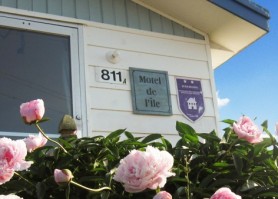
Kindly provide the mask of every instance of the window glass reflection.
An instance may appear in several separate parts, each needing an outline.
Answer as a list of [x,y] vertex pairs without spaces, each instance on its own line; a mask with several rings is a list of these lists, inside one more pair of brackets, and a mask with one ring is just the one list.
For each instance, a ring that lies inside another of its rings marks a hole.
[[0,131],[9,132],[30,132],[37,133],[37,129],[24,125],[20,117],[19,108],[21,103],[35,99],[43,99],[45,103],[46,111],[45,115],[51,120],[41,125],[47,133],[57,133],[58,129],[58,123],[65,113],[72,115],[72,102],[70,60],[70,38],[66,36],[61,36],[21,30],[11,29],[0,26],[0,114]]

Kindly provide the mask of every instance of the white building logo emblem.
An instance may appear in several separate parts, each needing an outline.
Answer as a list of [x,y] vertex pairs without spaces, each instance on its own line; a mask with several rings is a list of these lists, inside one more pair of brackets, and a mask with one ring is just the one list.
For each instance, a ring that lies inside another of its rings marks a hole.
[[178,104],[181,111],[187,118],[193,122],[194,122],[203,116],[205,109],[204,103],[204,99],[200,80],[192,80],[180,78],[176,78]]

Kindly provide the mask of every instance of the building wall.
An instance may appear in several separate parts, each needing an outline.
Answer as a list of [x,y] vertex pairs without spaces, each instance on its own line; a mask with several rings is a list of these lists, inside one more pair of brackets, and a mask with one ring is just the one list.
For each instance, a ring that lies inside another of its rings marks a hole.
[[[81,72],[80,80],[85,89],[85,99],[81,99],[86,111],[85,118],[83,114],[82,122],[86,124],[86,131],[81,134],[86,136],[105,135],[110,132],[121,128],[125,128],[138,136],[145,136],[151,133],[159,133],[163,134],[172,141],[176,141],[178,137],[175,128],[176,120],[190,124],[199,132],[207,133],[217,128],[217,112],[213,74],[211,63],[209,43],[208,39],[191,38],[180,35],[181,36],[142,30],[137,30],[132,28],[92,22],[85,20],[74,19],[45,14],[24,12],[19,11],[15,13],[24,16],[42,20],[42,22],[63,25],[64,21],[66,26],[78,26],[79,36],[78,44],[79,48],[80,67],[85,73]],[[133,113],[132,104],[132,99],[129,75],[129,67],[166,71],[168,71],[173,114],[169,116],[140,115]],[[184,117],[178,107],[177,92],[175,81],[175,77],[181,77],[201,80],[205,103],[205,112],[202,118],[193,123]],[[120,70],[126,80],[126,84],[119,84],[102,82],[97,79],[97,74],[100,68],[115,70]],[[120,56],[120,61],[114,64],[109,62],[106,57],[107,53],[117,50]],[[2,4],[9,1],[1,0]],[[15,11],[9,10],[10,15]],[[21,1],[17,0],[17,7]]]
[[[124,28],[114,28],[110,26],[90,26],[85,28],[85,38],[86,44],[85,48],[87,88],[88,124],[89,134],[94,135],[99,133],[104,134],[121,128],[125,128],[139,136],[144,136],[150,133],[162,133],[168,138],[174,141],[178,138],[175,128],[176,120],[190,124],[198,131],[207,133],[212,130],[217,129],[217,117],[215,103],[213,92],[215,92],[209,54],[206,41],[166,35],[155,33],[150,33],[143,31],[135,31]],[[167,71],[169,76],[169,80],[171,96],[173,115],[169,116],[157,116],[133,114],[130,82],[128,73],[129,67]],[[199,120],[193,123],[184,117],[178,107],[175,77],[184,77],[190,79],[197,79],[201,80],[205,103],[205,112],[203,117]],[[99,67],[114,70],[121,70],[123,74],[126,74],[127,80],[127,84],[119,84],[107,83],[98,81],[96,74]],[[117,50],[120,56],[120,61],[115,64],[109,62],[106,58],[106,53]]]
[[126,27],[173,35],[204,40],[204,36],[179,24],[145,8],[129,0],[0,0],[0,6],[5,6],[20,9],[51,14],[79,19]]

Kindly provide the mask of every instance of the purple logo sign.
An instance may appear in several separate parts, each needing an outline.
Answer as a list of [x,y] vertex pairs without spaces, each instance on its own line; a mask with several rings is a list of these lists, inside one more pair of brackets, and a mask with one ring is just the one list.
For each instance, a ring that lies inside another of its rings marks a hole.
[[177,90],[179,107],[183,114],[189,119],[194,122],[200,118],[204,113],[205,109],[204,102],[203,94],[201,85],[201,81],[197,80],[193,80],[187,79],[176,78]]

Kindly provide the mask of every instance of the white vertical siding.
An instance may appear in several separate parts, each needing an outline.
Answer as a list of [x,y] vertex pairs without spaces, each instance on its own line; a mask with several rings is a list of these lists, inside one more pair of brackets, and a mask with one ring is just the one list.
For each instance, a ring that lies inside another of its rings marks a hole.
[[[132,31],[130,32],[126,29],[114,29],[110,26],[96,27],[91,26],[85,28],[85,39],[86,43],[85,50],[87,78],[87,94],[89,135],[105,134],[120,128],[127,128],[128,131],[136,133],[137,136],[143,136],[150,133],[161,133],[172,140],[177,139],[177,133],[175,129],[175,122],[180,121],[188,123],[201,132],[207,132],[217,128],[216,116],[214,104],[212,82],[210,78],[209,60],[207,53],[206,42],[197,40],[171,36],[162,36],[161,34],[149,33],[145,33],[141,31]],[[129,76],[127,76],[127,84],[113,84],[100,82],[96,80],[96,67],[101,67],[126,71],[127,75],[130,67],[167,71],[169,75],[169,80],[173,113],[171,116],[158,116],[134,114],[132,108],[132,100]],[[200,79],[204,93],[205,105],[205,112],[203,117],[193,124],[183,116],[178,107],[175,77],[180,77]],[[121,58],[119,63],[113,64],[107,61],[105,56],[107,52],[116,49],[119,53]]]

